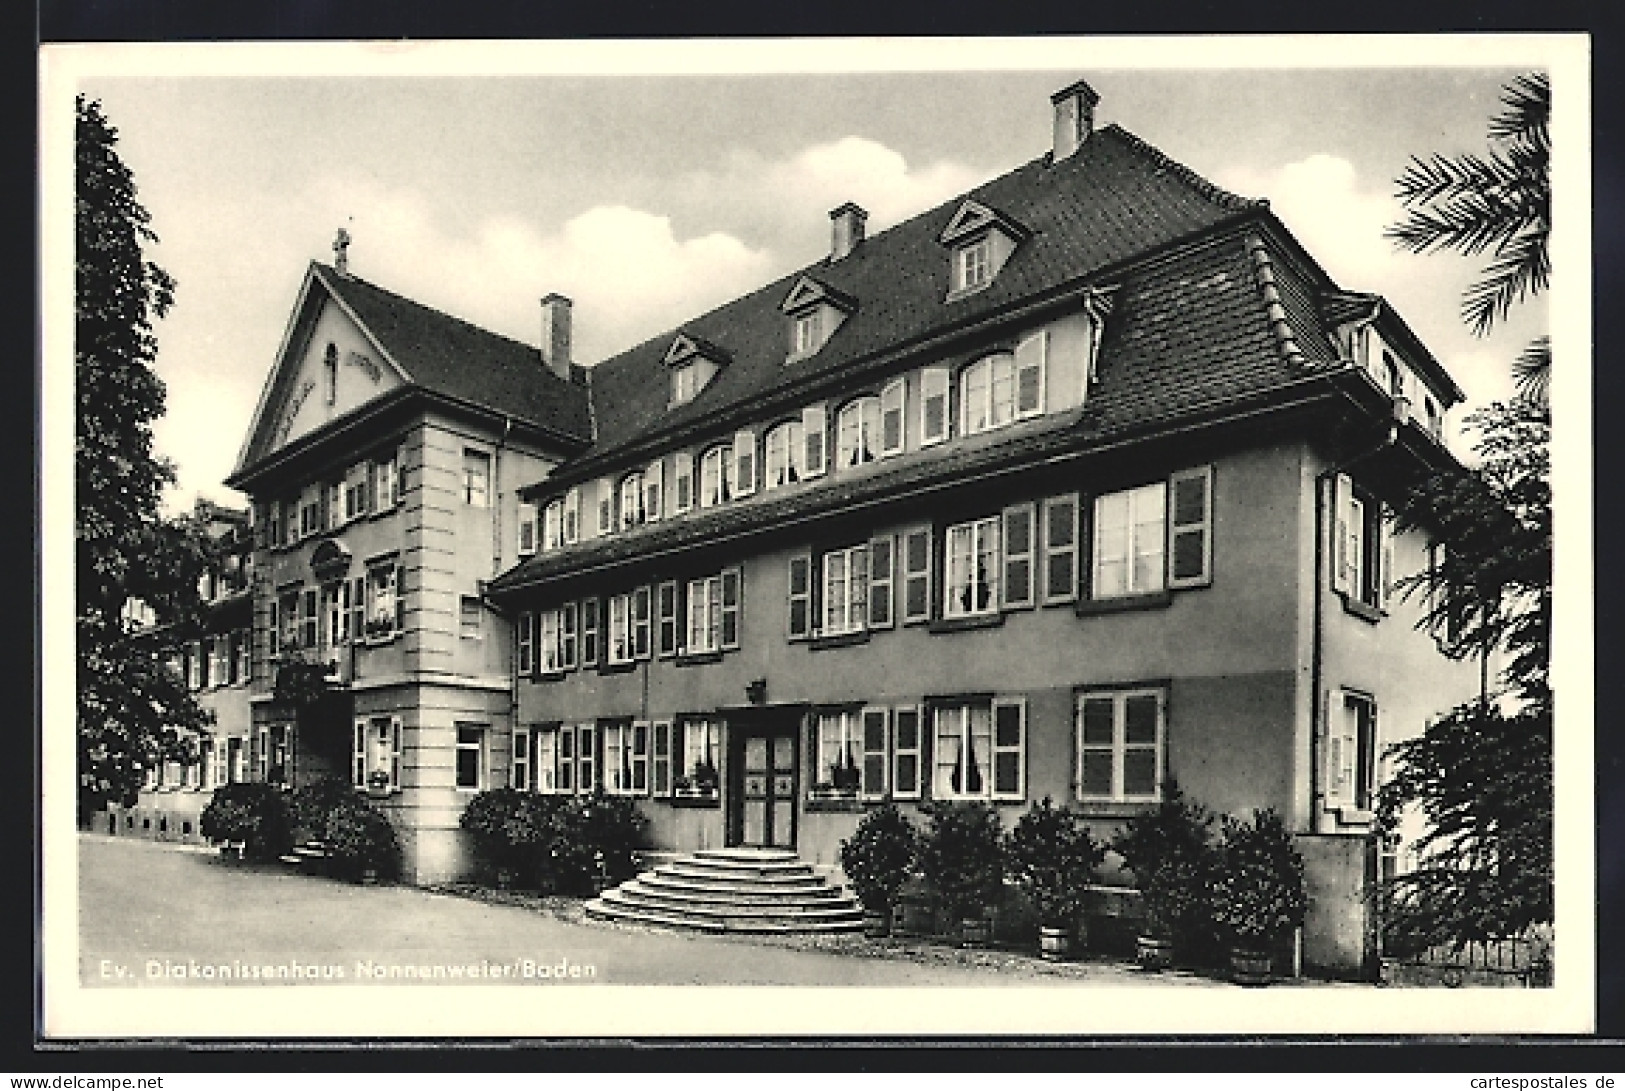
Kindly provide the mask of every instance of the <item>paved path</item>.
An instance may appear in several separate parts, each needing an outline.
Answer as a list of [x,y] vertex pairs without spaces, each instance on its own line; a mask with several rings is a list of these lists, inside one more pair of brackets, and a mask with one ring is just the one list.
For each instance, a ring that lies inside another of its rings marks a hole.
[[[318,974],[333,966],[351,981],[372,967],[400,976],[413,970],[475,966],[485,975],[521,976],[528,959],[533,968],[592,966],[599,981],[615,984],[897,986],[949,985],[1218,984],[1185,975],[1145,975],[1118,964],[1069,965],[1061,969],[1002,952],[965,952],[924,944],[880,949],[857,936],[821,941],[811,949],[796,949],[795,941],[759,942],[567,920],[535,909],[493,904],[402,886],[363,887],[260,865],[228,866],[211,853],[135,839],[80,835],[80,978],[85,985],[171,985],[187,983],[173,976],[223,965],[240,974],[252,966],[299,967]],[[259,983],[216,978],[199,984]]]

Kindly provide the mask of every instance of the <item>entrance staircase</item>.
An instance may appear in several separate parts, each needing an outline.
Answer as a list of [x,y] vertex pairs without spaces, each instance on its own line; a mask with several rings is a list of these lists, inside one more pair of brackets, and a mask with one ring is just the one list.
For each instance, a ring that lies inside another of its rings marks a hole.
[[325,866],[330,854],[325,844],[318,840],[310,840],[294,846],[290,852],[279,857],[280,862],[306,872],[320,872]]
[[861,931],[863,911],[854,899],[788,850],[736,848],[702,851],[656,867],[588,902],[584,909],[590,918],[712,932],[759,934]]

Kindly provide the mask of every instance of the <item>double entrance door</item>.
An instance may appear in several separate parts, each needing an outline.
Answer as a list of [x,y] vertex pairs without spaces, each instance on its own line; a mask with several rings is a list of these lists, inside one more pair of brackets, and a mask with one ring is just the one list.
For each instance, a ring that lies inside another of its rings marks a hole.
[[767,714],[729,721],[729,775],[727,843],[731,846],[794,849],[796,844],[796,801],[798,777],[799,714]]

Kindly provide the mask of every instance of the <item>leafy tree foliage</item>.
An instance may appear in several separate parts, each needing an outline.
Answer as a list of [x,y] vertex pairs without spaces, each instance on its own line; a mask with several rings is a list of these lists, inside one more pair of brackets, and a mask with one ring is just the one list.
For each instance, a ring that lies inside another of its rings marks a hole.
[[[192,519],[164,520],[158,512],[163,489],[174,480],[173,468],[154,451],[150,424],[164,413],[165,386],[151,368],[157,350],[152,325],[174,302],[174,281],[143,255],[143,245],[156,241],[130,173],[116,153],[117,134],[95,101],[76,100],[75,378],[76,382],[76,537],[79,805],[84,818],[110,800],[133,800],[143,767],[162,759],[195,760],[183,732],[205,726],[209,715],[196,704],[168,660],[196,624],[196,586],[207,556],[203,534]],[[136,632],[123,619],[125,605],[134,599],[148,604],[161,624],[156,631]]]

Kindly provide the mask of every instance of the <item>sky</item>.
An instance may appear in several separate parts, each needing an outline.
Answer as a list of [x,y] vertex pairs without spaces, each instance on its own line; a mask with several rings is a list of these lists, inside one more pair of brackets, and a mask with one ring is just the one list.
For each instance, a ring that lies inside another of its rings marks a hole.
[[[591,364],[825,254],[831,208],[852,199],[868,210],[871,235],[1043,154],[1050,142],[1050,93],[1084,76],[1100,95],[1096,124],[1118,123],[1217,184],[1246,197],[1262,197],[1342,287],[1386,295],[1467,392],[1469,408],[1511,393],[1508,364],[1548,322],[1546,299],[1523,304],[1491,338],[1474,338],[1459,318],[1460,298],[1481,260],[1399,253],[1381,232],[1402,215],[1392,185],[1411,156],[1485,151],[1487,122],[1508,79],[1537,65],[1505,51],[1481,65],[1458,53],[1394,53],[1406,66],[1385,67],[1383,49],[1320,50],[1330,63],[1356,58],[1358,67],[1218,68],[1206,48],[1149,51],[1049,40],[1042,47],[957,50],[940,43],[875,43],[878,71],[821,71],[790,47],[695,49],[701,71],[675,72],[596,46],[603,63],[514,64],[414,66],[422,52],[353,54],[337,46],[297,73],[259,51],[235,66],[228,47],[213,47],[204,65],[156,62],[83,66],[76,85],[103,105],[161,241],[148,252],[178,283],[176,307],[156,328],[169,412],[155,427],[156,445],[179,469],[167,506],[181,511],[198,495],[235,505],[243,499],[219,483],[232,469],[310,260],[331,261],[335,229],[346,226],[353,274],[508,336],[537,343],[540,296],[557,291],[573,298],[576,361]],[[1451,414],[1451,446],[1466,454],[1460,407]]]

